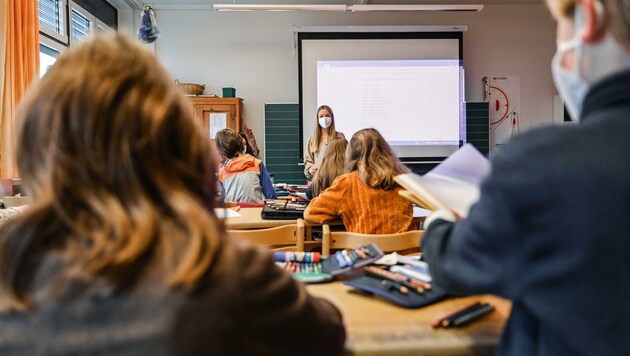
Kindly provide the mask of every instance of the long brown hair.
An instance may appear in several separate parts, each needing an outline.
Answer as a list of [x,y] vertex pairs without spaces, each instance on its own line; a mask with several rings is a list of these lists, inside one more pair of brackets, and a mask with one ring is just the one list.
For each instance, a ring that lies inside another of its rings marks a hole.
[[345,173],[358,172],[360,180],[371,188],[389,190],[394,189],[398,184],[393,179],[395,175],[410,172],[398,159],[392,151],[389,145],[378,131],[372,128],[359,130],[353,135],[347,148],[345,169]]
[[74,46],[60,57],[41,81],[33,86],[20,107],[18,117],[20,124],[17,152],[17,160],[25,189],[32,199],[32,206],[20,216],[0,229],[0,306],[26,309],[30,304],[29,294],[34,274],[53,250],[61,251],[66,264],[60,280],[76,275],[85,279],[104,278],[116,289],[129,287],[148,263],[158,258],[167,264],[168,283],[193,289],[214,263],[216,254],[223,240],[223,227],[214,214],[213,207],[217,192],[215,173],[216,159],[208,136],[197,121],[193,120],[190,106],[156,57],[140,45],[120,35],[100,35],[84,43]]
[[[322,131],[326,130],[328,134],[328,139],[327,144],[336,136],[335,121],[334,114],[331,108],[327,105],[322,105],[316,110],[315,121],[315,139],[313,143],[314,147],[314,152],[318,152],[320,147],[322,143]],[[326,110],[330,113],[331,117],[331,125],[326,129],[319,126],[319,114],[321,110]]]
[[318,196],[323,191],[331,185],[335,178],[344,172],[345,153],[348,143],[345,138],[336,138],[329,142],[320,168],[318,169],[313,178],[313,197]]

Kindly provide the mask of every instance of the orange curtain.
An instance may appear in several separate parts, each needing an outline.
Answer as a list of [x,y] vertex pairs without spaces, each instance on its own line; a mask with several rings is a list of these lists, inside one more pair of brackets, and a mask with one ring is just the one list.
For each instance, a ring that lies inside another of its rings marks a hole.
[[[3,76],[1,84],[3,88],[0,93],[0,178],[12,178],[18,175],[14,157],[15,135],[15,112],[18,102],[26,91],[27,87],[39,77],[39,29],[37,0],[0,0],[0,9],[4,14],[0,15],[0,26],[4,27],[0,32],[0,43],[5,43],[4,59],[0,61],[3,65]],[[0,55],[3,46],[0,44]]]

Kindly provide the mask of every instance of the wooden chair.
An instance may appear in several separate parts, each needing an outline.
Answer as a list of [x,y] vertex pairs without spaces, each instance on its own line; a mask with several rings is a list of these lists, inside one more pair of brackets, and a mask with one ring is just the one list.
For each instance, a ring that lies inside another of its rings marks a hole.
[[2,199],[4,204],[6,208],[12,207],[16,207],[24,205],[28,205],[30,202],[30,198],[25,196],[26,197],[18,196],[4,196]]
[[305,227],[303,219],[297,219],[296,224],[286,225],[264,229],[246,230],[228,230],[228,233],[232,236],[236,238],[246,239],[255,244],[266,246],[273,250],[280,251],[304,251],[304,247]]
[[420,247],[420,243],[424,233],[424,230],[414,230],[402,233],[386,234],[364,234],[348,232],[331,232],[329,225],[324,224],[322,228],[322,255],[327,256],[330,254],[330,249],[351,248],[356,248],[363,245],[374,243],[385,253],[405,251],[406,252],[418,252]]

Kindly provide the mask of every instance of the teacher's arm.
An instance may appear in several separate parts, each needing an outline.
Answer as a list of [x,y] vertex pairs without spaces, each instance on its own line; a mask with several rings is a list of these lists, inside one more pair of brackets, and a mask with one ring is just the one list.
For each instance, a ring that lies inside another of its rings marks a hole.
[[304,173],[307,179],[310,180],[313,178],[313,173],[310,171],[314,164],[315,160],[315,153],[312,149],[312,136],[308,139],[304,156]]

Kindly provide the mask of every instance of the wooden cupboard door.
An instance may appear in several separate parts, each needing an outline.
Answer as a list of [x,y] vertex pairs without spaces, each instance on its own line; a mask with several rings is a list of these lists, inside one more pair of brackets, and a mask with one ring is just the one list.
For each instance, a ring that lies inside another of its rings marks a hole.
[[201,104],[199,105],[195,105],[195,115],[197,119],[200,119],[203,125],[204,129],[213,140],[214,136],[219,129],[227,127],[240,132],[240,126],[237,118],[236,105],[225,105],[219,104],[205,105]]

